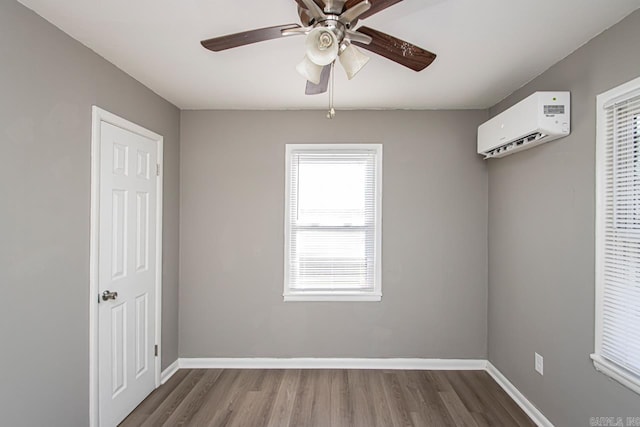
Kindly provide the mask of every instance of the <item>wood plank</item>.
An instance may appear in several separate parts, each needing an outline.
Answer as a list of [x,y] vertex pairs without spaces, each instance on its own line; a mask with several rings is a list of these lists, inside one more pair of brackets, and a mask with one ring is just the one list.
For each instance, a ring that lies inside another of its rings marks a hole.
[[[231,372],[235,374],[235,378],[230,387],[225,390],[220,390],[222,394],[221,399],[216,403],[217,409],[214,413],[212,418],[204,420],[208,427],[217,427],[228,426],[237,411],[242,411],[242,407],[238,404],[244,397],[247,392],[254,386],[256,379],[256,370],[246,370],[232,369]],[[193,425],[199,425],[194,423]]]
[[490,422],[489,421],[482,413],[472,412],[471,414],[474,420],[478,425],[480,427],[491,427],[500,426],[503,424],[497,424]]
[[406,404],[400,384],[397,379],[397,374],[392,372],[386,372],[383,374],[384,378],[382,384],[385,395],[390,408],[392,419],[393,417],[394,426],[401,427],[412,427],[414,424]]
[[326,370],[321,370],[315,372],[312,391],[313,395],[313,405],[311,411],[311,421],[310,425],[320,427],[331,427],[331,396],[330,371]]
[[183,401],[190,392],[205,374],[206,370],[191,370],[187,375],[166,398],[163,402],[145,421],[142,425],[144,427],[148,427],[162,425],[172,415],[175,410]]
[[241,427],[253,425],[258,426],[266,426],[269,422],[270,414],[274,404],[276,391],[278,386],[282,380],[283,372],[274,370],[261,370],[256,372],[255,383],[247,392],[242,399],[238,401],[238,410],[234,411],[234,415],[229,422],[229,427]]
[[380,371],[373,371],[366,375],[368,382],[370,392],[369,397],[369,403],[373,408],[374,418],[377,425],[390,427],[395,425],[388,400],[384,391],[383,380],[384,382],[383,373]]
[[[440,399],[437,385],[430,381],[429,377],[425,375],[424,371],[414,371],[409,377],[410,385],[417,390],[417,396],[421,399],[420,409],[423,421],[423,425],[455,426],[454,420],[449,415],[444,402]],[[441,383],[441,388],[452,389],[445,376],[442,376],[442,372],[438,372],[439,380]]]
[[213,370],[207,370],[200,380],[192,389],[182,402],[173,412],[169,418],[164,423],[171,426],[183,426],[188,425],[190,421],[203,405],[207,401],[206,397],[208,393],[213,387],[222,371],[218,369]]
[[354,370],[348,370],[348,382],[350,391],[349,396],[349,402],[352,408],[350,420],[348,425],[356,427],[370,427],[375,426],[375,412],[370,404],[369,395],[370,397],[370,391],[367,383],[366,378],[370,371]]
[[120,425],[122,427],[136,427],[141,425],[152,413],[156,411],[159,407],[185,378],[191,371],[185,369],[183,370],[179,370],[163,385],[151,393]]
[[218,413],[223,410],[221,403],[228,394],[230,389],[232,389],[239,374],[239,371],[229,370],[223,370],[220,374],[217,380],[205,397],[206,402],[194,416],[190,421],[191,425],[207,425],[211,420],[215,419]]
[[482,413],[484,409],[484,405],[480,401],[478,396],[467,384],[463,379],[463,375],[468,374],[463,372],[455,371],[446,371],[444,373],[456,394],[457,394],[467,409],[471,412],[478,412]]
[[316,371],[306,370],[302,370],[300,374],[298,393],[293,403],[292,413],[291,417],[290,426],[306,426],[311,425],[311,417],[313,405],[313,377]]
[[344,422],[344,421],[352,418],[350,405],[348,404],[349,400],[348,373],[344,370],[331,370],[330,378],[331,396],[331,426],[337,426]]
[[535,424],[526,414],[494,380],[487,372],[481,371],[475,371],[476,376],[493,398],[494,407],[499,406],[505,409],[516,422],[518,426],[522,426],[535,427]]
[[255,419],[259,422],[261,426],[266,426],[271,418],[278,390],[286,372],[285,370],[267,370],[267,374],[263,378],[263,380],[259,387],[260,391],[263,393],[264,399],[264,404],[261,409],[256,415]]
[[233,411],[231,416],[227,425],[230,427],[242,427],[254,425],[256,426],[261,425],[257,420],[256,414],[260,413],[265,404],[265,397],[262,391],[248,390],[238,401],[238,410]]
[[436,389],[440,392],[453,391],[453,388],[449,381],[446,377],[446,371],[425,371],[424,373],[428,378],[428,382],[434,385]]
[[294,402],[298,389],[300,377],[300,370],[286,370],[278,387],[270,419],[266,427],[279,427],[288,426],[290,423],[293,407],[292,402]]
[[[480,377],[477,372],[468,372],[461,376],[463,380],[468,386],[470,393],[474,393],[477,397],[481,404],[483,409],[479,411],[491,426],[513,426],[520,425],[500,404],[496,405],[495,399],[487,388],[488,384],[485,379]],[[476,421],[482,417],[475,416]]]
[[439,392],[440,397],[444,403],[448,410],[449,414],[453,419],[456,425],[456,426],[469,427],[479,427],[468,410],[455,392]]

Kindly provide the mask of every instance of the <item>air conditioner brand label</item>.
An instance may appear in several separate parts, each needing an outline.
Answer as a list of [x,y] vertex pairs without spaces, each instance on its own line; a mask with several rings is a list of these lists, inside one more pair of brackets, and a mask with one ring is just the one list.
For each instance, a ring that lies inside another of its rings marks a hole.
[[544,114],[546,115],[550,115],[565,114],[565,106],[563,105],[544,105]]

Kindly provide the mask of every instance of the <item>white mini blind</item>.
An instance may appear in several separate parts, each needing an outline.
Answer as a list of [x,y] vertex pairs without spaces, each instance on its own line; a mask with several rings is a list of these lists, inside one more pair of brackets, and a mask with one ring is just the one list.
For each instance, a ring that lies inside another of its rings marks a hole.
[[594,360],[610,364],[624,382],[640,386],[640,94],[631,92],[625,97],[619,97],[603,104],[600,120],[598,177],[599,181],[598,220],[598,272],[597,283],[598,291],[597,346]]
[[287,223],[285,264],[286,274],[285,294],[307,294],[330,295],[375,293],[378,287],[379,231],[379,163],[380,150],[378,146],[359,148],[353,146],[331,145],[300,146],[292,145],[288,147],[288,166]]

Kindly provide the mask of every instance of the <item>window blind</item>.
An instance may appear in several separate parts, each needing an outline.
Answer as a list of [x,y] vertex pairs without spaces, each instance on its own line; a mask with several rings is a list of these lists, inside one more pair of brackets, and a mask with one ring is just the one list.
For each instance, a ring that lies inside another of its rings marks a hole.
[[619,367],[627,374],[630,380],[640,385],[640,94],[636,93],[622,99],[617,99],[604,105],[603,136],[604,149],[600,166],[601,194],[600,228],[601,232],[599,254],[601,261],[599,282],[600,290],[599,337],[600,343],[599,356]]
[[284,293],[332,293],[365,293],[374,291],[378,280],[377,256],[378,210],[378,150],[374,148],[368,149],[341,148],[337,145],[330,148],[292,148],[288,154],[288,226],[286,254],[287,281]]

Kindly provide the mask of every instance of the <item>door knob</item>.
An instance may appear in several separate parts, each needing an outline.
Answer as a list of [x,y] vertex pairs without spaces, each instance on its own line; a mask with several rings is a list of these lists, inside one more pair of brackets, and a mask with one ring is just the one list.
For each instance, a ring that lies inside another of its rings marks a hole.
[[102,294],[102,300],[104,301],[113,300],[117,299],[118,295],[118,293],[116,292],[111,292],[107,290],[105,290]]

